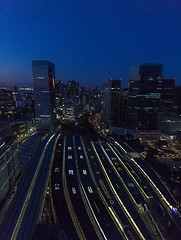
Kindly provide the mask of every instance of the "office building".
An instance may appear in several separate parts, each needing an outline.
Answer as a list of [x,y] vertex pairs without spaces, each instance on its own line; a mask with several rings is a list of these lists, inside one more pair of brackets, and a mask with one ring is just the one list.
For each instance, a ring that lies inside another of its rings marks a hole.
[[181,87],[179,86],[180,87],[175,87],[174,91],[173,104],[172,112],[174,112],[180,115],[181,115]]
[[75,81],[68,81],[66,86],[65,87],[65,95],[67,98],[71,98],[73,102],[77,103],[76,102],[78,101],[79,93],[79,83]]
[[121,90],[121,104],[120,102],[121,109],[121,126],[123,127],[127,127],[127,118],[128,102],[128,89],[125,88]]
[[121,124],[121,105],[120,107],[121,99],[121,80],[107,80],[104,85],[103,96],[102,116],[104,122],[110,126],[120,126]]
[[63,113],[64,117],[63,119],[64,121],[68,121],[72,122],[75,121],[75,108],[76,108],[75,104],[73,104],[65,103],[64,106]]
[[143,64],[138,68],[132,68],[131,75],[129,85],[129,89],[128,112],[128,126],[133,129],[157,129],[157,123],[158,115],[160,104],[160,96],[161,92],[159,89],[159,82],[162,78],[162,64]]
[[158,86],[158,92],[160,92],[160,110],[161,112],[166,111],[173,111],[173,101],[174,97],[175,83],[175,79],[159,79]]
[[64,86],[64,82],[62,81],[56,81],[55,84],[55,104],[56,116],[56,120],[58,120],[58,121],[62,119],[63,102],[64,96],[63,98]]
[[35,100],[35,118],[36,128],[38,129],[45,130],[49,130],[53,128],[54,121],[55,117],[55,65],[49,61],[39,60],[34,60],[32,61],[33,81]]
[[177,134],[178,134],[181,129],[181,116],[179,114],[171,112],[160,112],[159,115],[158,126],[162,133],[162,135],[170,140],[176,139]]
[[15,110],[15,103],[12,92],[11,90],[6,90],[8,89],[1,88],[0,91],[0,120],[12,120],[14,118]]

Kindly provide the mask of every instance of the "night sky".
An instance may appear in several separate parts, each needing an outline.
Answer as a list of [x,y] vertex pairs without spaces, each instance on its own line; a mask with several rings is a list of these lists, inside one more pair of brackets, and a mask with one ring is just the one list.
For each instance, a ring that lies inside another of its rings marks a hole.
[[181,0],[26,0],[0,0],[0,82],[32,82],[32,60],[49,60],[56,64],[56,80],[74,80],[79,81],[81,86],[92,86],[97,85],[101,86],[105,80],[110,78],[117,79],[122,78],[124,88],[128,86],[130,67],[139,65],[143,62],[148,63],[164,63],[164,69],[163,74],[165,78],[176,78],[176,85],[181,85]]

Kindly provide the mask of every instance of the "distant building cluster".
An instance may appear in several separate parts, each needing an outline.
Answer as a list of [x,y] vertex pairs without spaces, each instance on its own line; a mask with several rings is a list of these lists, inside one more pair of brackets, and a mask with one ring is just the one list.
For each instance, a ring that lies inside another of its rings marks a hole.
[[23,140],[27,136],[33,132],[34,128],[34,96],[32,88],[20,88],[18,89],[16,85],[12,91],[3,87],[0,88],[0,180],[0,208],[3,203],[4,199],[9,198],[13,195],[16,190],[17,181],[20,177],[22,172],[19,167],[18,150],[18,146]]
[[0,88],[0,132],[1,136],[20,136],[28,132],[32,131],[32,130],[34,126],[34,97],[32,88],[23,88],[17,89],[17,86],[15,86],[14,91],[6,89],[7,88]]
[[103,89],[102,118],[110,130],[110,133],[113,133],[121,135],[130,134],[134,135],[134,137],[142,139],[159,139],[162,134],[169,139],[179,138],[181,127],[181,113],[180,109],[181,105],[181,87],[175,87],[175,79],[163,79],[162,72],[163,64],[148,64],[144,63],[138,67],[132,68],[131,71],[128,89],[121,89],[121,80],[109,80],[104,84]]
[[32,87],[21,87],[15,86],[10,90],[4,87],[0,87],[0,173],[1,181],[0,204],[9,192],[13,191],[20,172],[17,156],[17,148],[26,137],[29,136],[37,130],[41,130],[41,132],[49,132],[56,129],[62,124],[77,123],[84,112],[91,112],[89,119],[99,131],[106,133],[120,135],[131,135],[138,139],[159,139],[162,137],[172,140],[177,139],[181,140],[181,87],[175,87],[175,79],[165,79],[162,74],[163,64],[141,64],[139,67],[131,68],[129,84],[128,88],[121,88],[122,79],[116,80],[110,79],[105,81],[102,88],[97,86],[90,88],[83,86],[82,88],[77,81],[71,80],[67,82],[60,80],[56,80],[55,73],[55,65],[49,61],[41,60],[34,60],[32,63],[33,83]]
[[2,136],[22,136],[33,129],[49,131],[57,128],[63,122],[76,122],[83,112],[88,111],[93,112],[94,120],[95,124],[101,128],[106,128],[112,134],[118,134],[123,135],[128,134],[132,134],[136,137],[147,138],[155,136],[158,138],[163,134],[168,138],[179,138],[180,134],[181,120],[181,87],[175,87],[175,79],[165,79],[162,74],[163,64],[148,64],[144,63],[137,67],[131,68],[129,84],[128,88],[122,88],[121,84],[122,80],[116,80],[110,79],[105,81],[102,88],[97,86],[90,88],[84,86],[80,87],[79,82],[71,80],[67,82],[60,80],[56,80],[55,73],[55,65],[49,61],[43,60],[32,60],[33,84],[32,88],[19,88],[15,86],[14,91],[3,88],[0,89],[0,131]]
[[33,78],[33,82],[35,101],[35,118],[36,128],[39,130],[46,130],[55,129],[59,126],[61,122],[75,122],[82,113],[91,109],[96,111],[100,111],[101,107],[101,103],[100,99],[101,95],[101,90],[97,87],[92,88],[80,87],[78,82],[73,80],[69,81],[65,85],[64,81],[59,81],[55,79],[55,65],[48,61],[41,61],[37,60],[32,62]]
[[66,85],[64,81],[59,81],[55,80],[55,65],[48,61],[33,61],[32,65],[33,71],[33,82],[35,101],[35,120],[37,129],[52,129],[56,128],[60,123],[69,121],[73,122],[77,120],[80,115],[85,111],[94,111],[95,114],[100,113],[102,118],[95,117],[95,121],[97,126],[109,129],[109,133],[122,134],[128,134],[132,133],[136,138],[160,138],[162,133],[169,138],[175,138],[180,136],[180,122],[181,106],[180,87],[175,87],[175,79],[165,79],[162,74],[163,64],[148,64],[144,63],[137,67],[131,68],[129,88],[121,88],[121,80],[106,80],[102,89],[98,87],[90,88],[84,87],[80,87],[78,82],[74,81],[68,81]]

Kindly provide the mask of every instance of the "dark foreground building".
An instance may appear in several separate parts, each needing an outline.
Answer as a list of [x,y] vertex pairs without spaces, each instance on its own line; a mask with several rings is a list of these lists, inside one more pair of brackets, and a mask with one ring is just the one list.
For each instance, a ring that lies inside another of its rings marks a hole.
[[16,182],[19,174],[19,164],[17,156],[17,143],[15,137],[5,137],[7,138],[0,137],[0,180],[1,178],[0,185],[0,209],[4,201],[8,194],[10,195],[13,190],[16,186]]

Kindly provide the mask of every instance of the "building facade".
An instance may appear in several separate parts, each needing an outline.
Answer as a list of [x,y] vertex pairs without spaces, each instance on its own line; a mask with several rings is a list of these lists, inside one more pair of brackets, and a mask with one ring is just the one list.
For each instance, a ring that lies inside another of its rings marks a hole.
[[33,81],[35,100],[35,118],[36,128],[40,130],[49,130],[53,128],[54,121],[55,115],[55,65],[49,61],[38,60],[34,60],[33,62],[32,60]]
[[171,112],[161,112],[160,111],[159,116],[158,126],[161,131],[163,135],[169,137],[167,138],[172,140],[174,137],[174,140],[181,129],[181,116],[179,114]]
[[16,106],[15,107],[15,102],[13,98],[13,95],[11,90],[6,90],[8,89],[1,88],[0,91],[0,120],[10,120],[14,119],[15,108]]
[[166,111],[173,111],[173,102],[174,98],[175,84],[175,79],[159,79],[158,88],[158,92],[160,92],[160,110],[161,112]]
[[159,80],[162,79],[162,64],[142,64],[139,68],[135,69],[135,67],[131,73],[131,76],[129,84],[129,89],[128,112],[128,127],[135,129],[157,129],[157,124],[158,114],[160,106],[160,97]]
[[103,100],[102,113],[102,117],[105,123],[112,126],[120,126],[121,124],[121,80],[107,80],[105,83],[103,93]]
[[63,120],[65,121],[69,121],[74,122],[75,120],[75,114],[76,106],[75,104],[71,104],[65,103],[64,106],[63,113],[64,117]]
[[173,106],[172,111],[178,114],[181,114],[181,87],[179,86],[180,87],[175,87],[174,92],[173,102]]
[[17,156],[17,143],[14,137],[13,139],[12,137],[4,139],[5,138],[0,137],[0,180],[1,178],[0,185],[0,205],[4,203],[3,202],[9,193],[10,195],[12,191],[15,190],[16,184],[17,179],[20,172],[19,168],[19,164]]

